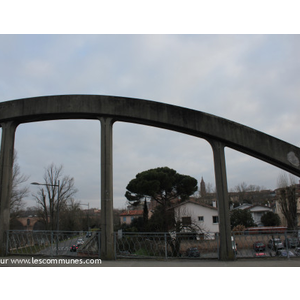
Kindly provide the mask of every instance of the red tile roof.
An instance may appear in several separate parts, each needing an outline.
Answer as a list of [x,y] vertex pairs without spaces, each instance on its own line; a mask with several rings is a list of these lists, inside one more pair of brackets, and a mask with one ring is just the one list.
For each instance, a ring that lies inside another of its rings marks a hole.
[[143,215],[143,210],[128,210],[123,212],[119,215],[122,216],[132,216]]

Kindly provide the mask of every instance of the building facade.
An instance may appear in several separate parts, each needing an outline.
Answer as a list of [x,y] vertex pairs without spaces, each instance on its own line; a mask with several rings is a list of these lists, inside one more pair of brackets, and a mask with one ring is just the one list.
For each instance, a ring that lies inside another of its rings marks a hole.
[[130,225],[133,219],[141,217],[143,217],[143,210],[126,210],[120,214],[120,222],[121,226],[123,224]]
[[219,231],[219,221],[218,212],[217,208],[212,206],[203,204],[201,203],[188,200],[173,207],[174,211],[175,220],[181,222],[183,227],[183,232],[185,231],[187,232],[193,230],[199,233],[204,235],[208,238],[213,238]]

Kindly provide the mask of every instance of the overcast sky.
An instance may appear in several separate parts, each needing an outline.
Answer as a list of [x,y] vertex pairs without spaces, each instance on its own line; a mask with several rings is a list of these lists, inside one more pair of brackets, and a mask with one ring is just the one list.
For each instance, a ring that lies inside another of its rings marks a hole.
[[[0,35],[0,101],[47,95],[70,94],[88,94],[111,95],[146,99],[190,108],[226,118],[264,132],[300,147],[300,98],[300,57],[300,35]],[[42,182],[45,168],[52,163],[64,165],[64,174],[74,177],[78,192],[75,199],[96,208],[100,208],[100,122],[88,120],[42,122],[20,125],[17,130],[15,146],[22,173],[30,176],[28,183],[35,181]],[[204,140],[160,129],[118,122],[114,124],[114,167],[114,208],[124,208],[126,204],[125,193],[127,184],[137,173],[153,168],[167,166],[182,174],[187,174],[215,186],[211,146]],[[230,189],[243,182],[273,189],[277,187],[277,179],[283,171],[268,164],[226,148],[228,185]],[[28,207],[35,203],[30,195],[26,200]],[[30,193],[36,192],[36,186],[30,186]]]

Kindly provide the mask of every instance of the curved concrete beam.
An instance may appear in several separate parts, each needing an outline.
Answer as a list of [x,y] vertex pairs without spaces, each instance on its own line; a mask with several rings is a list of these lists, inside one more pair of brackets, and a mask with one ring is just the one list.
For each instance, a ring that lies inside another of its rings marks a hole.
[[122,97],[94,95],[60,95],[56,96],[47,96],[32,98],[28,98],[0,103],[0,124],[12,120],[20,124],[28,122],[59,119],[99,119],[99,117],[109,117],[116,121],[122,121],[147,125],[163,128],[187,134],[208,140],[216,140],[221,142],[226,146],[262,160],[287,171],[295,175],[300,176],[300,149],[293,145],[256,130],[234,122],[212,115],[198,111],[172,105],[145,100]]

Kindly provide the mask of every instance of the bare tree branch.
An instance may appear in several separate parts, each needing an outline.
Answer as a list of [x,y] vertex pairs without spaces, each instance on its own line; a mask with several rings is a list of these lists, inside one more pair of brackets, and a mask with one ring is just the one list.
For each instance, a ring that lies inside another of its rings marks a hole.
[[10,205],[10,209],[12,213],[16,213],[18,211],[23,208],[24,204],[22,200],[28,195],[29,189],[28,187],[20,186],[24,183],[29,179],[29,176],[22,174],[21,173],[19,164],[17,162],[17,153],[14,149],[13,164],[12,185],[12,189]]
[[[46,168],[45,167],[44,182],[44,187],[39,189],[39,190],[34,196],[39,207],[40,207],[44,214],[43,219],[45,220],[46,228],[54,230],[56,222],[55,223],[55,218],[57,218],[57,209],[58,193],[59,195],[59,210],[66,206],[67,201],[72,200],[74,195],[78,192],[74,185],[74,178],[67,176],[63,176],[63,166],[56,167],[53,163]],[[59,187],[59,194],[58,191],[58,182],[60,182]],[[46,194],[44,191],[45,188]]]

